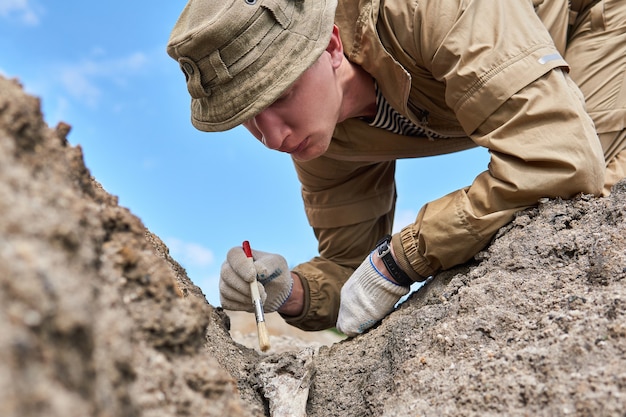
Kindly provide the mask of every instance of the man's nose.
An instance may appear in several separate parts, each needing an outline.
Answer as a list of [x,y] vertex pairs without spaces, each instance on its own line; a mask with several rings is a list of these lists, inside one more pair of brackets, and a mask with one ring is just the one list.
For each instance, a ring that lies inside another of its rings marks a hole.
[[261,134],[261,141],[268,149],[276,150],[281,147],[287,135],[287,128],[280,118],[276,116],[276,114],[268,109],[267,109],[256,115],[254,119],[256,126]]

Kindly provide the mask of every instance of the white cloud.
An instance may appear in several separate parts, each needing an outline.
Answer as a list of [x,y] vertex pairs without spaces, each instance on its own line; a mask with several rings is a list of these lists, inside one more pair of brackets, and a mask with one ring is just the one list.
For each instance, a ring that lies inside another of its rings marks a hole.
[[70,96],[91,107],[96,107],[102,93],[100,88],[93,78],[94,72],[92,63],[86,63],[78,67],[73,66],[64,68],[60,73],[60,81],[64,88]]
[[[111,59],[92,59],[83,61],[77,64],[68,65],[68,64],[63,65],[59,72],[60,81],[70,96],[91,107],[96,107],[102,95],[103,83],[111,82],[118,85],[123,85],[127,83],[129,77],[143,69],[147,65],[148,59],[146,55],[142,53],[135,53],[126,57]],[[101,50],[98,55],[102,54]]]
[[55,101],[53,106],[50,106],[54,111],[46,116],[47,122],[55,126],[59,121],[64,121],[68,119],[66,115],[70,106],[69,105],[68,100],[64,97],[57,97]]
[[40,17],[43,13],[42,7],[27,0],[0,0],[0,17],[5,18],[17,17],[23,23],[30,26],[34,26],[39,25]]
[[213,264],[214,260],[214,255],[212,251],[196,243],[185,242],[177,238],[166,239],[166,245],[169,247],[172,257],[186,267],[186,265],[196,267],[207,267]]

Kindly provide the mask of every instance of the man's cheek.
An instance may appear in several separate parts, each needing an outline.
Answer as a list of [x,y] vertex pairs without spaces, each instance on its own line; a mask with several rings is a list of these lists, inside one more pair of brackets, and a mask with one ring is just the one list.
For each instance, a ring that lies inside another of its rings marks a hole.
[[252,120],[243,123],[243,125],[257,140],[261,141],[263,136],[256,126]]

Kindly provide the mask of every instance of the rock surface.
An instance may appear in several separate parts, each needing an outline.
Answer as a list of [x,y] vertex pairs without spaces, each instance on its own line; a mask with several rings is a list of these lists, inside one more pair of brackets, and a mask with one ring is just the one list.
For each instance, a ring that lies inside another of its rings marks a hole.
[[277,347],[263,354],[238,334],[236,343],[230,333],[230,317],[221,309],[212,307],[158,238],[91,177],[79,146],[71,147],[65,138],[71,127],[63,123],[53,129],[44,124],[38,99],[25,94],[18,82],[0,77],[0,417],[140,416],[265,416],[298,404],[276,404],[282,380],[294,385],[294,399],[308,389],[307,416],[624,416],[626,400],[626,182],[619,183],[610,197],[542,201],[537,208],[521,212],[472,262],[436,276],[370,332],[347,341],[324,333],[305,339],[299,333],[274,335]]
[[124,208],[93,179],[84,164],[80,147],[70,147],[65,139],[70,127],[64,123],[51,130],[44,124],[38,99],[26,95],[17,83],[0,77],[0,417],[164,416],[170,415],[245,416],[262,414],[263,408],[259,395],[239,396],[236,378],[242,375],[225,370],[212,351],[218,350],[231,361],[253,363],[256,355],[234,343],[227,332],[224,315],[207,304],[199,288],[192,284],[181,267],[169,257],[167,249],[159,239],[148,231],[139,219]]

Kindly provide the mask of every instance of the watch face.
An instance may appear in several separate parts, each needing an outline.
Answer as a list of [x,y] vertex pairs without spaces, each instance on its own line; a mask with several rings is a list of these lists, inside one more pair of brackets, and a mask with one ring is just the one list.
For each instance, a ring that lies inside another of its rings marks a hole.
[[390,250],[388,245],[386,241],[384,242],[382,242],[378,247],[378,251],[379,257],[382,257],[388,253],[389,253]]
[[386,236],[379,240],[376,245],[376,249],[375,249],[377,253],[379,258],[381,258],[388,254],[390,251],[389,243],[391,239],[391,235],[386,235]]

